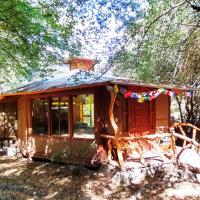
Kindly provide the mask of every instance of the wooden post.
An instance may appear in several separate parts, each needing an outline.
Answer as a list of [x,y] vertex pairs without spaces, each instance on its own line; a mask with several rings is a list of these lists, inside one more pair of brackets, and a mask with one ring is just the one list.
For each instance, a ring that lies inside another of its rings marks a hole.
[[196,141],[188,137],[177,133],[173,133],[175,137],[179,138],[188,142],[189,143],[193,143],[191,144],[195,145],[198,150],[200,149],[200,144]]
[[[195,141],[196,143],[196,139],[197,131],[199,131],[200,133],[200,128],[196,127],[196,126],[189,123],[174,123],[173,127],[174,125],[174,127],[178,127],[180,130],[183,136],[186,136],[186,134],[183,130],[182,128],[183,126],[187,127],[187,126],[192,128],[193,129],[192,136],[192,141]],[[186,142],[189,142],[186,140],[184,140],[183,147],[187,146],[186,145]],[[193,144],[192,147],[193,150],[195,148]]]
[[123,156],[121,148],[119,141],[119,130],[118,126],[115,121],[114,118],[113,110],[115,101],[116,99],[117,93],[113,92],[115,91],[110,91],[111,101],[110,100],[109,115],[110,121],[112,126],[114,130],[115,138],[115,143],[117,150],[117,154],[120,166],[122,166],[124,161],[123,158]]
[[111,151],[112,153],[112,146],[111,142],[112,144],[112,139],[108,139],[108,160],[109,162],[112,158]]
[[[186,135],[182,127],[178,125],[179,128],[182,134],[182,135],[186,136]],[[184,148],[186,145],[186,140],[184,140],[183,145]]]
[[[196,132],[197,132],[196,128],[193,127],[192,140],[196,141]],[[195,149],[195,146],[193,144],[192,149]]]
[[174,130],[173,130],[170,137],[171,141],[171,148],[173,159],[175,159],[176,147],[174,134]]

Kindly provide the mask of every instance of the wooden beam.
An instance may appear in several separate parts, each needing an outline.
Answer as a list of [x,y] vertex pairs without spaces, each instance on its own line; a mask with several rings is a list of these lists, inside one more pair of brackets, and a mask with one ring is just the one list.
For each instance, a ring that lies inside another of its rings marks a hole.
[[[138,140],[145,139],[150,140],[158,138],[166,137],[170,137],[171,135],[171,133],[163,133],[159,134],[146,135],[142,136],[135,136],[123,137],[119,136],[118,139],[121,140]],[[102,134],[100,136],[107,139],[115,139],[115,136],[108,135]]]
[[[187,136],[182,127],[191,127],[193,129],[192,134],[192,140],[195,141],[196,141],[197,130],[198,131],[200,132],[200,128],[196,127],[196,126],[189,123],[176,123],[172,126],[177,127],[180,129],[180,130],[182,134],[182,135]],[[183,145],[184,148],[186,145],[187,140],[184,140]],[[192,146],[192,149],[194,149],[194,146]]]
[[[182,135],[186,136],[186,134],[183,129],[182,126],[178,125],[178,127],[180,130],[182,134]],[[184,148],[186,145],[186,140],[184,140],[183,145]]]
[[[196,137],[197,129],[195,128],[193,128],[192,138],[195,142],[196,141]],[[192,149],[194,149],[194,146],[192,146]]]
[[174,125],[174,127],[183,126],[189,126],[199,131],[200,131],[200,128],[199,128],[192,124],[188,123],[174,123],[173,127]]
[[93,88],[95,87],[108,85],[108,84],[112,82],[111,81],[107,81],[102,83],[84,84],[76,86],[72,86],[59,88],[60,87],[56,88],[51,88],[42,90],[41,88],[41,90],[27,91],[17,92],[1,94],[2,98],[4,97],[11,96],[28,95],[39,94],[50,93],[57,92],[61,92],[73,90],[80,90],[88,88]]
[[69,109],[68,115],[69,121],[68,119],[69,134],[70,138],[73,138],[73,97],[71,96],[69,96],[68,101],[68,107],[69,105],[68,109]]
[[185,140],[190,143],[191,143],[197,147],[199,149],[200,148],[200,144],[194,140],[188,137],[177,133],[173,133],[174,136],[183,140]]

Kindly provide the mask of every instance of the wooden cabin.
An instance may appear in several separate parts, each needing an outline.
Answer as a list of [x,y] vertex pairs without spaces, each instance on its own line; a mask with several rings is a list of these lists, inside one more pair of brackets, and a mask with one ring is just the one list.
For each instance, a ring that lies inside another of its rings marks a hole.
[[[125,98],[120,89],[133,91],[139,93],[155,90],[161,87],[153,85],[149,85],[138,82],[134,82],[121,78],[105,75],[101,76],[92,71],[95,62],[88,59],[77,58],[71,59],[67,62],[72,70],[60,76],[46,80],[37,81],[23,86],[14,90],[1,94],[0,109],[0,137],[6,139],[15,135],[24,152],[28,152],[34,157],[53,159],[61,157],[64,162],[70,163],[89,164],[92,158],[96,154],[95,135],[95,130],[98,120],[101,120],[105,125],[104,133],[110,135],[114,135],[115,133],[109,112],[113,112],[114,121],[119,129],[119,134],[123,136],[155,133],[157,129],[161,128],[165,131],[168,131],[170,124],[170,96],[162,94],[151,101],[146,101],[141,103],[132,98]],[[117,90],[113,102],[111,89],[117,86]],[[170,86],[164,88],[173,89]]]

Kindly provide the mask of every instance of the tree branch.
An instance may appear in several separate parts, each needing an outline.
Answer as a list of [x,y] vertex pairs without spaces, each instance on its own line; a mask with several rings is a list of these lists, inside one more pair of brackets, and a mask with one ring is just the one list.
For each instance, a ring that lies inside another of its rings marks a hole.
[[200,6],[195,5],[193,4],[188,0],[185,1],[191,6],[191,8],[197,12],[200,12]]

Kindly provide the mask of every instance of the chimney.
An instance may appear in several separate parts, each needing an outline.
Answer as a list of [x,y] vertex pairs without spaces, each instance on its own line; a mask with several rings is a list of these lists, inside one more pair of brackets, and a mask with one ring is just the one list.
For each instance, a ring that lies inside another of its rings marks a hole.
[[96,60],[88,59],[89,58],[73,57],[75,58],[70,58],[64,63],[69,64],[70,71],[71,70],[79,69],[82,70],[89,70],[94,71],[94,65],[97,63]]

